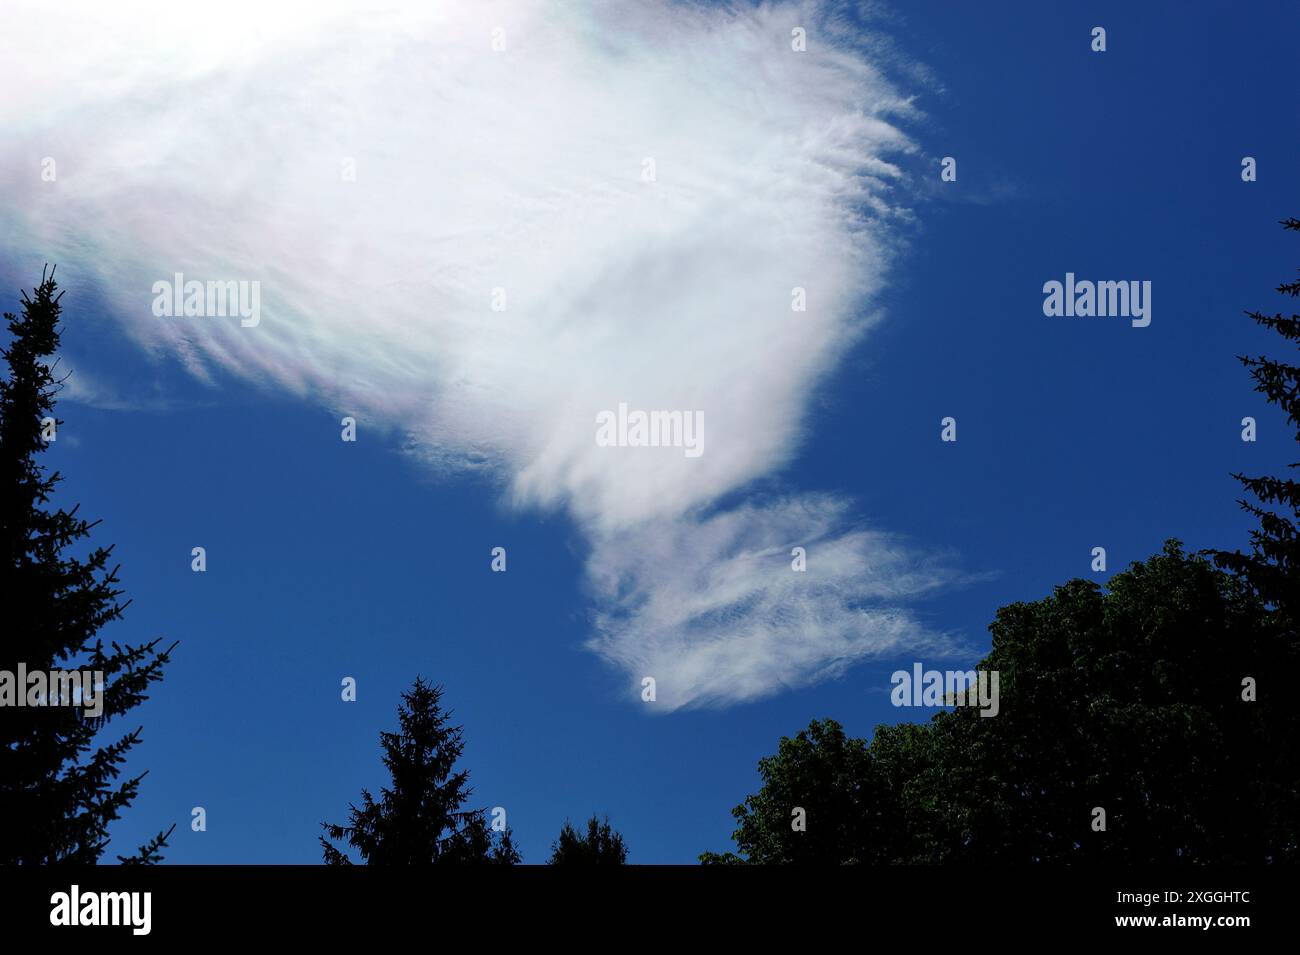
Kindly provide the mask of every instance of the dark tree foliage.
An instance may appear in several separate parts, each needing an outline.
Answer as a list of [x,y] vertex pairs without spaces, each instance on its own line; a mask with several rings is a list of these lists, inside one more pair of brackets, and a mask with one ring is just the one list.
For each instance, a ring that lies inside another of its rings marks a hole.
[[613,830],[607,818],[602,822],[594,815],[587,821],[585,834],[577,831],[567,820],[557,839],[552,845],[552,854],[547,863],[553,865],[622,865],[626,863],[627,849],[621,834]]
[[462,726],[450,724],[450,714],[441,709],[442,688],[417,678],[411,689],[403,694],[399,710],[399,731],[380,733],[383,761],[392,779],[390,786],[382,789],[378,800],[363,789],[360,807],[351,804],[348,825],[322,823],[326,835],[319,838],[326,864],[350,865],[352,860],[331,842],[346,842],[367,865],[427,865],[437,863],[486,863],[515,864],[521,861],[508,828],[499,834],[492,831],[483,809],[469,810],[462,808],[470,796],[467,771],[454,769],[464,750]]
[[[878,834],[891,831],[884,817],[890,810],[879,775],[885,768],[876,766],[865,740],[848,738],[836,720],[813,721],[807,729],[779,742],[777,755],[760,759],[758,769],[764,786],[732,812],[740,824],[733,838],[750,860],[787,864],[835,859],[847,862],[871,860],[857,858],[858,848],[872,844]],[[740,862],[738,856],[707,854],[701,860],[711,864]],[[797,810],[818,821],[803,831],[795,831]]]
[[[737,855],[704,854],[705,863],[884,863],[1105,861],[1118,863],[1259,862],[1297,859],[1297,764],[1289,741],[1300,727],[1289,701],[1264,691],[1255,702],[1244,700],[1243,679],[1286,673],[1296,661],[1295,644],[1266,623],[1267,609],[1252,589],[1200,556],[1187,556],[1174,540],[1161,553],[1114,576],[1105,592],[1090,580],[1072,580],[1041,601],[1004,606],[991,626],[993,648],[978,668],[1000,672],[999,714],[985,718],[975,706],[938,713],[929,723],[879,727],[870,744],[848,738],[834,721],[816,722],[758,765],[764,786],[735,810]],[[806,832],[793,830],[793,807],[806,809]],[[1094,807],[1106,810],[1106,831],[1092,831]]]
[[[104,672],[103,713],[90,718],[80,706],[0,706],[0,864],[96,863],[108,844],[108,827],[134,801],[144,774],[119,781],[123,763],[141,736],[139,727],[102,744],[97,738],[108,722],[146,701],[149,685],[161,679],[172,648],[159,650],[157,640],[141,645],[104,644],[97,633],[123,614],[116,566],[110,567],[112,548],[78,549],[96,525],[50,502],[61,475],[47,472],[37,457],[46,446],[42,421],[53,416],[54,401],[60,385],[48,360],[59,348],[61,300],[52,269],[30,295],[22,294],[22,315],[4,314],[12,341],[1,353],[8,367],[7,379],[0,383],[0,593],[4,594],[4,621],[0,669],[16,675],[20,661],[28,672],[77,669]],[[119,861],[146,864],[158,861],[170,830]]]
[[[1002,713],[983,719],[974,708],[960,708],[933,720],[940,752],[931,786],[944,827],[935,855],[991,856],[1011,862],[1085,860],[1131,863],[1202,862],[1262,862],[1295,857],[1296,764],[1277,757],[1297,726],[1293,708],[1266,687],[1295,662],[1295,646],[1267,624],[1266,609],[1252,591],[1199,556],[1188,556],[1171,540],[1164,552],[1112,578],[1105,593],[1091,581],[1073,580],[1045,600],[1002,608],[992,626],[993,649],[981,667],[1001,672]],[[1090,813],[1095,806],[1106,811],[1107,831],[1093,832]],[[1265,684],[1255,700],[1246,699],[1246,678]],[[937,769],[958,761],[963,769],[954,775]]]

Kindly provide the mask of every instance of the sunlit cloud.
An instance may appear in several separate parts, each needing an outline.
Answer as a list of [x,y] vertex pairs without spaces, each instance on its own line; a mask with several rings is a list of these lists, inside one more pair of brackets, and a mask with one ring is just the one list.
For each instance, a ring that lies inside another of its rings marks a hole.
[[[171,4],[18,3],[0,37],[2,221],[9,259],[60,262],[60,268],[96,285],[120,329],[143,349],[217,386],[229,376],[291,393],[396,433],[433,468],[472,468],[492,477],[516,508],[567,511],[590,546],[587,584],[596,602],[591,647],[633,679],[657,669],[663,708],[742,701],[840,673],[853,661],[933,638],[913,621],[905,602],[934,584],[897,542],[853,528],[848,505],[823,496],[714,511],[718,500],[787,465],[798,453],[813,390],[878,318],[871,304],[898,249],[898,225],[909,217],[899,163],[915,150],[903,131],[911,101],[876,69],[834,3],[716,6],[661,2],[278,4],[227,2]],[[696,458],[672,448],[598,447],[596,415],[620,405],[701,413],[708,445]],[[228,318],[155,316],[152,285],[175,276],[260,283],[261,315],[255,328]],[[790,571],[789,546],[810,546],[808,573]],[[807,31],[808,52],[791,49],[793,28]],[[792,310],[793,289],[805,289],[807,310]],[[40,178],[45,158],[58,164],[54,182]]]

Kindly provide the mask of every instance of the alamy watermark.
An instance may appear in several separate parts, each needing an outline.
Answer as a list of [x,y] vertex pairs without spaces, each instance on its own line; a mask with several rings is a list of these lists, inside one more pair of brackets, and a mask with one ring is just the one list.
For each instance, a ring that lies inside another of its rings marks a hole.
[[160,280],[153,283],[152,290],[155,296],[152,306],[152,313],[158,317],[241,317],[241,327],[256,327],[260,322],[260,282],[255,280],[186,281],[182,273],[175,273],[172,281]]
[[895,707],[910,706],[940,707],[949,706],[979,706],[982,717],[993,717],[999,713],[999,672],[986,670],[954,671],[925,670],[921,662],[916,662],[911,672],[903,670],[895,671],[890,678],[894,688],[891,692],[891,701]]
[[50,896],[51,911],[49,918],[51,926],[129,926],[135,936],[148,935],[151,930],[151,891],[81,891],[79,884],[73,884],[68,892],[56,892]]
[[627,403],[620,401],[617,412],[604,410],[596,415],[596,444],[600,447],[682,447],[687,458],[699,457],[703,452],[703,411],[658,410],[646,411],[629,409]]
[[1044,300],[1043,314],[1050,317],[1129,317],[1133,327],[1147,327],[1151,321],[1151,304],[1152,284],[1150,280],[1093,281],[1089,280],[1076,280],[1074,272],[1067,272],[1064,283],[1052,279],[1043,285]]
[[19,662],[17,672],[0,669],[0,706],[34,707],[47,706],[81,706],[86,716],[99,717],[103,712],[104,671],[74,670],[27,670],[26,664]]

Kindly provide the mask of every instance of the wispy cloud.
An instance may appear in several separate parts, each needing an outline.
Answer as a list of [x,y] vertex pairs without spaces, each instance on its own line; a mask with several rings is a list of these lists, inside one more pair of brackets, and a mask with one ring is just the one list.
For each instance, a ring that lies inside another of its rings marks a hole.
[[745,701],[840,674],[849,666],[875,654],[906,651],[953,652],[955,643],[948,635],[924,629],[900,603],[954,580],[953,572],[935,559],[922,559],[889,535],[855,526],[846,504],[828,496],[812,496],[755,503],[699,519],[650,522],[600,539],[589,564],[593,588],[603,609],[596,617],[597,632],[588,645],[629,674],[634,692],[646,676],[655,678],[657,701],[667,708]]
[[85,363],[60,360],[55,373],[62,386],[57,399],[101,410],[124,412],[165,412],[193,406],[193,403],[183,403],[164,395],[159,382],[134,382],[125,390],[119,390],[117,385],[88,370]]
[[[796,3],[747,7],[658,2],[512,2],[276,5],[228,0],[210,4],[18,4],[0,41],[0,81],[27,94],[0,102],[0,177],[10,249],[97,275],[115,317],[141,347],[176,356],[197,376],[230,373],[356,414],[364,426],[401,429],[431,466],[490,469],[519,508],[566,508],[588,540],[597,629],[591,646],[634,678],[656,669],[662,707],[738,702],[842,671],[853,660],[929,638],[903,607],[935,579],[889,539],[849,527],[847,504],[819,496],[715,511],[716,501],[789,462],[797,451],[811,391],[874,320],[868,306],[897,247],[899,160],[914,149],[900,128],[912,106],[864,54],[838,4]],[[702,411],[708,450],[694,459],[668,448],[598,448],[595,415],[619,405]],[[180,271],[188,278],[261,282],[261,322],[154,316],[151,285]],[[787,552],[796,543],[809,547],[809,572],[792,573]],[[58,180],[41,182],[41,158],[56,159]],[[792,28],[807,30],[808,53],[791,50]],[[807,311],[791,311],[793,288],[806,289]]]

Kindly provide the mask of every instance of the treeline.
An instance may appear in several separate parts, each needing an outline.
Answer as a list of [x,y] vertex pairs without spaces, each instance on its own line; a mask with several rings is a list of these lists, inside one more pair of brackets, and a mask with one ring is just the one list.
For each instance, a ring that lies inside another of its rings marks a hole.
[[[391,780],[376,800],[368,790],[362,790],[360,805],[351,805],[347,824],[322,823],[324,834],[319,839],[326,864],[347,865],[355,863],[346,851],[356,851],[358,863],[393,865],[466,864],[517,864],[523,862],[502,808],[495,811],[491,820],[486,809],[465,809],[470,794],[467,770],[456,768],[463,751],[463,726],[453,725],[441,705],[442,689],[417,678],[411,689],[404,693],[399,708],[399,731],[380,733],[383,761]],[[622,835],[592,815],[582,833],[566,821],[552,847],[549,864],[625,864],[627,852]],[[342,851],[334,843],[344,843]]]

